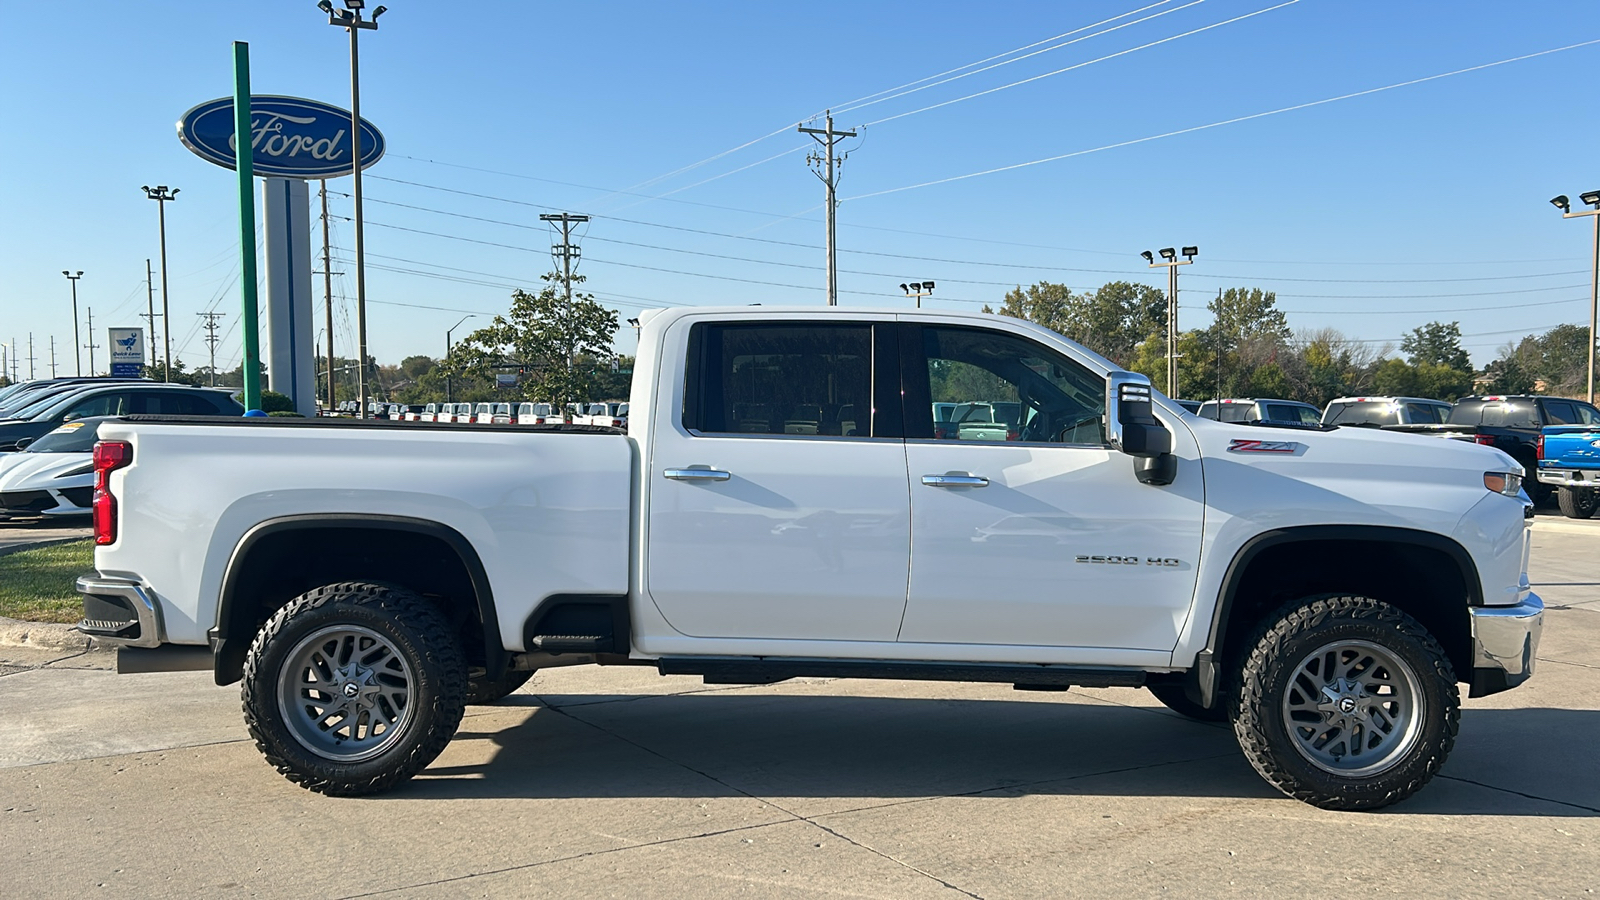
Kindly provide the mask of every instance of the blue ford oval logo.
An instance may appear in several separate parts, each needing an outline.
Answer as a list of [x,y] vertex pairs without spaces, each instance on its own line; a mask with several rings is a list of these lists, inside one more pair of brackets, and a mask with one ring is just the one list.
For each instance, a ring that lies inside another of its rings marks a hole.
[[[271,95],[251,95],[252,134],[251,139],[253,173],[259,176],[311,179],[336,177],[351,174],[351,113],[329,104],[302,98]],[[202,103],[188,111],[178,123],[178,135],[183,144],[201,158],[229,169],[235,168],[234,111],[231,96]],[[385,152],[384,136],[364,118],[361,122],[361,167],[365,169],[375,163]]]

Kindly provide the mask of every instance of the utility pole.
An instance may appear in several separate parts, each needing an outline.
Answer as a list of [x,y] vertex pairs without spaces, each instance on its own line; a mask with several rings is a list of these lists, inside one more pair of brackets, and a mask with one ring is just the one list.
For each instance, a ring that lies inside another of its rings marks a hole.
[[94,356],[94,350],[100,345],[94,344],[94,334],[92,314],[92,307],[86,307],[87,319],[87,326],[90,333],[90,340],[86,346],[89,351],[90,377],[93,377],[95,369]]
[[[147,186],[142,187],[148,198],[158,202],[160,221],[160,257],[163,263],[163,324],[167,326],[170,322],[170,313],[168,299],[168,267],[165,240],[164,208],[165,202],[174,200],[179,189],[173,187],[170,191],[166,185],[160,185],[153,189]],[[164,345],[164,381],[170,382],[172,362],[170,348],[170,327],[164,327],[163,331]]]
[[827,293],[828,306],[837,306],[836,221],[836,191],[838,171],[848,154],[835,154],[835,146],[840,138],[857,136],[854,130],[842,132],[834,130],[831,109],[825,112],[825,130],[797,126],[798,132],[810,134],[825,150],[820,157],[814,152],[808,155],[807,162],[813,166],[822,166],[823,171],[812,170],[825,184],[826,214]]
[[331,412],[336,409],[334,328],[333,323],[331,280],[332,274],[344,274],[331,272],[331,250],[329,216],[326,179],[322,179],[320,192],[322,228],[324,247],[323,269],[320,274],[324,275],[327,346],[327,369],[328,373],[327,396],[327,409]]
[[81,354],[78,346],[81,340],[79,332],[77,309],[76,281],[83,276],[83,271],[79,270],[74,274],[66,269],[61,273],[70,280],[72,288],[73,318],[74,324],[75,372],[78,377],[82,377],[81,362]]
[[214,387],[216,383],[215,378],[215,349],[219,339],[216,333],[217,329],[216,319],[226,314],[218,312],[201,312],[195,314],[208,320],[204,326],[207,332],[206,340],[210,356],[210,386]]
[[356,270],[356,292],[358,343],[358,387],[359,401],[358,418],[368,418],[367,339],[365,296],[364,239],[358,39],[360,30],[374,30],[378,28],[378,19],[387,9],[380,5],[373,12],[370,21],[362,18],[364,3],[360,0],[344,0],[346,9],[335,11],[330,0],[321,0],[317,6],[329,16],[329,25],[347,28],[350,40],[351,101],[351,125],[354,226],[354,251]]
[[1178,327],[1178,266],[1191,264],[1199,249],[1194,246],[1182,247],[1183,260],[1177,260],[1177,251],[1170,247],[1158,251],[1164,262],[1155,262],[1152,253],[1147,250],[1140,254],[1151,268],[1163,267],[1168,269],[1167,361],[1167,395],[1172,399],[1178,399],[1177,353],[1179,332]]
[[153,371],[157,362],[154,321],[155,317],[153,310],[153,272],[151,260],[147,257],[147,313],[143,316],[147,319],[149,326],[149,336],[150,358],[149,368]]
[[[552,257],[562,265],[565,299],[570,314],[572,301],[572,269],[576,261],[581,258],[581,249],[571,241],[571,229],[574,224],[588,223],[591,218],[587,215],[577,215],[564,212],[557,214],[540,214],[540,221],[560,224],[562,239],[560,244],[552,246]],[[570,374],[574,364],[574,348],[569,344],[567,351],[567,369]]]
[[30,331],[28,338],[28,360],[29,364],[28,369],[30,382],[35,379],[35,372],[34,367],[35,361],[33,335]]
[[50,335],[50,356],[51,378],[54,379],[57,377],[57,369],[55,355],[54,335]]

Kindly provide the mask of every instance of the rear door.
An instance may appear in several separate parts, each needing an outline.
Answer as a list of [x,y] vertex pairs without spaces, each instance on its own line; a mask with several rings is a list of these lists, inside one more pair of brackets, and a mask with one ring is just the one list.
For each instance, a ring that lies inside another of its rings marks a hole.
[[743,323],[687,320],[670,332],[663,358],[688,360],[682,371],[662,374],[649,458],[646,462],[646,589],[672,628],[694,637],[894,641],[904,612],[908,577],[910,515],[892,324],[831,314],[825,317]]

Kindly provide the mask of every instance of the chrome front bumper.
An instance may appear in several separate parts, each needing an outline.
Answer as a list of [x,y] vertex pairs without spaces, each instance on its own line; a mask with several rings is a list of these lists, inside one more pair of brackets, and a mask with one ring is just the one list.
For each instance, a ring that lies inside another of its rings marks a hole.
[[160,646],[164,637],[159,604],[146,588],[136,582],[85,574],[76,580],[76,590],[85,597],[85,618],[78,623],[77,630],[104,643],[126,647],[152,648]]
[[1470,609],[1472,641],[1473,667],[1470,696],[1477,697],[1499,692],[1518,686],[1531,676],[1542,628],[1544,604],[1536,594],[1529,593],[1524,601],[1513,606],[1493,607],[1474,607]]

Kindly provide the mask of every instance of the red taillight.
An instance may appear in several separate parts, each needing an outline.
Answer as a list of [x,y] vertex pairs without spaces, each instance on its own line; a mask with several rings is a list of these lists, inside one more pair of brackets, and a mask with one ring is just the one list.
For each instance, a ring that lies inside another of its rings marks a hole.
[[1545,436],[1541,434],[1536,437],[1536,460],[1543,460],[1545,457]]
[[131,443],[116,441],[101,441],[94,446],[93,457],[96,476],[92,507],[94,539],[97,545],[107,545],[115,542],[117,536],[116,525],[116,501],[109,489],[109,476],[111,472],[131,464],[133,453]]
[[1474,437],[1475,443],[1487,446],[1493,446],[1495,443],[1495,438],[1491,435],[1479,434]]

